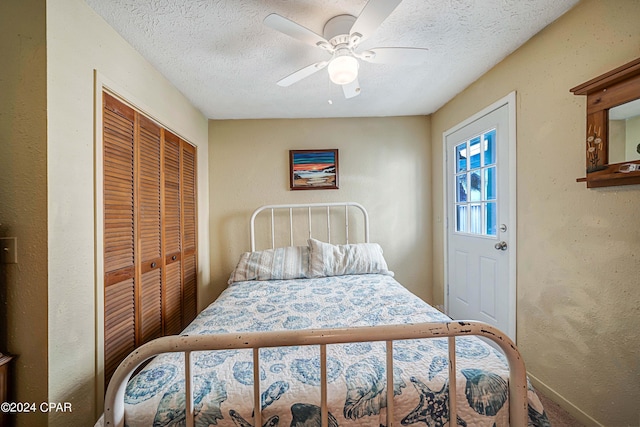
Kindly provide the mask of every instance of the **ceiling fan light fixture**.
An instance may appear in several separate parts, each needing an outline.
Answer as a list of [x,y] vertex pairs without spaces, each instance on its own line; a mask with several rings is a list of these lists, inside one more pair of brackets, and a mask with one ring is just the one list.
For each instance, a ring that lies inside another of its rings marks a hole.
[[359,63],[355,57],[346,55],[334,57],[328,65],[328,71],[331,81],[336,84],[341,85],[349,84],[357,78]]
[[367,0],[365,5],[358,17],[346,14],[331,17],[325,24],[322,36],[295,22],[275,13],[268,15],[263,21],[265,25],[279,32],[312,46],[321,48],[332,55],[330,60],[315,63],[298,70],[277,82],[279,86],[286,87],[312,75],[321,69],[327,67],[330,79],[334,84],[341,85],[346,99],[352,98],[360,93],[359,77],[359,61],[386,64],[406,63],[410,65],[419,65],[426,61],[426,49],[416,48],[390,47],[379,47],[359,53],[356,49],[362,41],[366,40],[396,8],[403,0]]

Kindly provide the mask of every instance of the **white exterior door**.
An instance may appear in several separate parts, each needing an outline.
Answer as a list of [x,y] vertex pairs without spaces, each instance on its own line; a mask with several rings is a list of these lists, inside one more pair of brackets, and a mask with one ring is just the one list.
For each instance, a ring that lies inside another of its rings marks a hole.
[[515,308],[516,304],[515,267],[515,92],[452,129],[444,133],[445,154],[446,234],[446,280],[445,301],[447,314],[455,319],[484,321],[500,329],[515,341]]

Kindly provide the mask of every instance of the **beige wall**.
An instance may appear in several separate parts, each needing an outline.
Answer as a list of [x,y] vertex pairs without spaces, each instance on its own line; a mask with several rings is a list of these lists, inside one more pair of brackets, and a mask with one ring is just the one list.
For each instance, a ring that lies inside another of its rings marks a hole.
[[[45,0],[40,0],[0,1],[0,26],[3,36],[0,40],[0,50],[3,60],[0,80],[0,237],[14,236],[18,238],[18,264],[0,265],[0,352],[19,355],[12,363],[11,381],[16,387],[11,400],[26,402],[47,401],[47,175],[46,116],[46,63]],[[46,414],[36,414],[31,417],[32,425],[46,424]],[[15,19],[22,16],[30,19]]]
[[443,302],[443,230],[440,218],[443,210],[442,155],[442,133],[513,90],[517,91],[517,204],[518,226],[517,263],[518,309],[517,324],[518,342],[529,371],[547,393],[558,393],[564,405],[590,424],[597,421],[605,425],[638,425],[640,421],[640,284],[639,280],[640,228],[640,186],[588,189],[575,179],[585,175],[585,98],[574,96],[568,89],[640,56],[640,3],[636,0],[583,0],[574,8],[461,93],[432,116],[432,153],[434,261],[434,295],[436,302]]
[[[102,317],[102,308],[95,302],[101,291],[96,283],[96,262],[101,256],[95,254],[94,171],[94,70],[98,70],[100,77],[136,105],[198,147],[200,244],[200,282],[204,288],[208,285],[208,160],[207,119],[110,27],[81,0],[48,0],[46,5],[47,53],[47,165],[48,215],[45,223],[48,227],[48,263],[48,302],[39,306],[43,319],[35,320],[26,314],[19,321],[45,325],[48,329],[48,374],[40,379],[47,401],[72,403],[73,414],[49,414],[48,425],[92,425],[96,418],[96,389],[100,372],[96,372],[96,316]],[[21,425],[34,425],[29,417],[23,415]],[[26,262],[21,268],[31,268]],[[24,375],[18,381],[27,381]]]
[[[213,297],[224,289],[227,280],[241,253],[249,250],[249,218],[254,209],[264,204],[339,201],[357,201],[367,208],[371,217],[371,241],[380,243],[390,268],[395,271],[398,280],[423,299],[431,300],[431,223],[429,158],[430,154],[430,119],[425,117],[398,117],[392,118],[315,119],[301,120],[249,120],[209,121],[211,270],[214,287]],[[339,148],[340,190],[289,191],[288,149]]]

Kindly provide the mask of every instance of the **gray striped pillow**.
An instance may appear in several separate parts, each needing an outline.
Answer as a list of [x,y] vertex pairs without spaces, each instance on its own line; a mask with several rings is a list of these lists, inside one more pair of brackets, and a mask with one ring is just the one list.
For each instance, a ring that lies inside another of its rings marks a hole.
[[389,271],[380,245],[376,243],[365,243],[341,245],[335,245],[319,241],[315,239],[309,239],[309,273],[310,277],[319,277],[345,275],[360,274],[384,274],[393,276],[393,272]]
[[247,252],[241,255],[239,262],[228,280],[228,284],[241,281],[261,280],[283,280],[303,278],[308,278],[309,254],[309,248],[305,246],[291,246],[252,252]]

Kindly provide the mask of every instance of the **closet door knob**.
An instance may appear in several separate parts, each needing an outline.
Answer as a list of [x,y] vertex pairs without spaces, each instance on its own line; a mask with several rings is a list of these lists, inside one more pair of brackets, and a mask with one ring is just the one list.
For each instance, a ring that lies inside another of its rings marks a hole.
[[154,262],[151,263],[151,268],[155,268],[156,267],[156,263]]
[[175,261],[177,258],[176,254],[175,256],[174,254],[172,257],[172,261],[173,259]]

